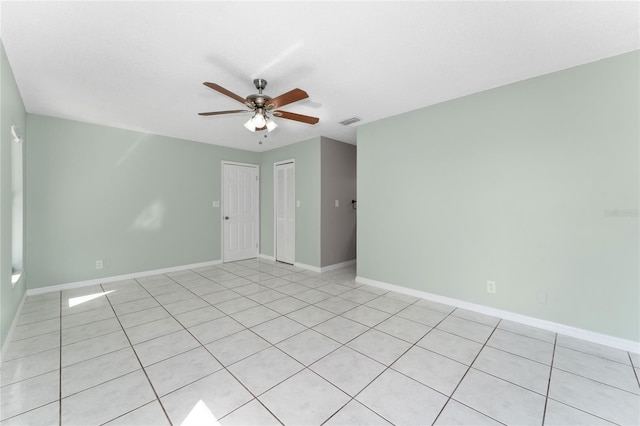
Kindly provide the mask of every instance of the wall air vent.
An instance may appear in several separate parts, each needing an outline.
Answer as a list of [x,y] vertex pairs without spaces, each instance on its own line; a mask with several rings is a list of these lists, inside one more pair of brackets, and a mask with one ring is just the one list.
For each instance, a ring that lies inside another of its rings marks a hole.
[[345,126],[347,126],[357,122],[361,121],[361,119],[357,117],[354,117],[347,119],[340,122],[339,123]]

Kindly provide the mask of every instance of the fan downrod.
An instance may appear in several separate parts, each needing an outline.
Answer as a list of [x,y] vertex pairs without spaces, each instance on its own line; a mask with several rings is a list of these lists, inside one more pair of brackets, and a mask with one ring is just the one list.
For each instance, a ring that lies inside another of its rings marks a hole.
[[267,83],[267,81],[263,79],[257,78],[259,79],[254,79],[253,82],[257,90],[258,89],[259,90],[259,94],[262,94],[262,90],[266,87]]

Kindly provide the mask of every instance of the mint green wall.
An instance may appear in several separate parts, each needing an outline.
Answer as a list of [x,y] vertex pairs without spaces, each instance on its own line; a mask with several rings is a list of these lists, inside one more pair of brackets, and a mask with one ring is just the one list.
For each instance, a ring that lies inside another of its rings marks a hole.
[[13,141],[11,135],[11,127],[12,123],[21,128],[25,142],[19,146],[23,151],[23,166],[24,164],[24,148],[26,144],[26,111],[3,46],[0,42],[0,150],[0,236],[0,348],[4,343],[11,324],[26,290],[25,281],[25,273],[13,288],[11,283],[12,269],[12,169],[11,162]]
[[[524,81],[361,126],[358,132],[358,275],[364,277],[640,342],[639,227],[639,51],[635,52]],[[497,294],[486,293],[486,280],[496,281]],[[627,217],[610,217],[608,211],[626,211]],[[547,304],[536,303],[540,293],[547,295]]]
[[261,168],[261,184],[260,188],[261,208],[260,231],[260,253],[270,256],[274,256],[274,184],[273,180],[274,168],[274,163],[285,160],[295,159],[295,170],[296,176],[295,183],[296,199],[300,201],[300,207],[296,208],[296,262],[317,267],[321,267],[320,200],[321,181],[320,177],[321,147],[321,137],[311,139],[268,151],[262,153]]
[[[260,154],[189,141],[55,118],[28,114],[29,142],[27,146],[27,230],[26,253],[29,288],[34,288],[221,259],[220,209],[212,207],[212,200],[220,200],[221,160],[259,164]],[[99,259],[105,261],[105,268],[97,271],[94,264]]]
[[[261,165],[261,253],[273,256],[273,162],[295,157],[297,198],[302,204],[297,210],[296,262],[320,267],[320,137],[262,153],[251,152],[39,115],[29,114],[27,118],[30,138],[27,148],[28,166],[26,259],[29,266],[28,288],[35,288],[220,259],[220,210],[211,206],[213,200],[220,200],[220,161],[227,160]],[[95,270],[95,260],[104,260],[105,268]]]

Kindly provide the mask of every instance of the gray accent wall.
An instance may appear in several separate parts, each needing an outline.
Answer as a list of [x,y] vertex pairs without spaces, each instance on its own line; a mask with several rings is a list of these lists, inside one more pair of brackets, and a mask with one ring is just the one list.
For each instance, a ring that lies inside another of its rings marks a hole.
[[300,206],[296,208],[296,216],[295,261],[307,265],[317,267],[321,267],[321,215],[320,210],[321,188],[321,138],[318,137],[283,147],[263,152],[261,162],[261,177],[260,196],[261,200],[260,239],[260,253],[269,256],[274,256],[274,164],[281,161],[295,159],[295,186],[296,200],[300,202]]
[[[29,289],[210,261],[221,259],[220,208],[213,208],[213,201],[221,200],[221,160],[260,164],[260,154],[189,141],[32,114],[28,114],[29,142],[27,146],[27,228],[26,253]],[[102,260],[105,268],[96,270],[96,260]]]
[[[358,130],[358,276],[449,297],[635,341],[640,341],[639,228],[639,97],[640,53],[637,51],[505,86],[361,126]],[[496,281],[496,294],[487,293],[486,281]]]
[[[26,111],[3,46],[0,42],[0,142],[0,236],[0,299],[0,349],[4,345],[13,319],[19,307],[26,290],[26,272],[16,284],[12,286],[12,158],[12,152],[15,144],[12,140],[11,131],[12,123],[20,127],[23,133],[24,142],[17,147],[22,151],[22,164],[17,164],[24,178],[24,151],[26,143]],[[22,232],[24,237],[24,210]]]
[[[357,211],[353,209],[351,201],[357,199],[356,170],[356,146],[323,137],[321,145],[321,266],[324,267],[350,261],[356,259],[356,215]],[[339,206],[334,206],[337,199]]]

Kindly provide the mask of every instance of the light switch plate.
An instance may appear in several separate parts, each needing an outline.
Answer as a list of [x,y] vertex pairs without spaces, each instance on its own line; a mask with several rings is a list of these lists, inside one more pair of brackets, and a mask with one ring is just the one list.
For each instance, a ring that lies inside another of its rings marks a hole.
[[220,201],[213,201],[212,206],[215,208],[219,208],[220,206]]
[[339,207],[339,200],[335,200],[335,207]]

